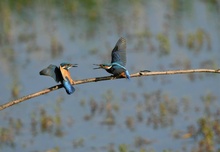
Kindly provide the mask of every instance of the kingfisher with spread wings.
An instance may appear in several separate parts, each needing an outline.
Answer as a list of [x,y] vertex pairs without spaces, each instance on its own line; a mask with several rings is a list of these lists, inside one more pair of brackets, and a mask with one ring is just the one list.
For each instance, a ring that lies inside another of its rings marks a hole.
[[121,37],[116,44],[113,50],[112,51],[111,55],[112,59],[111,58],[111,63],[107,64],[93,64],[98,66],[99,67],[93,69],[104,69],[109,73],[113,74],[113,76],[118,77],[123,77],[129,79],[130,79],[130,75],[128,71],[125,67],[126,63],[126,42],[125,38]]

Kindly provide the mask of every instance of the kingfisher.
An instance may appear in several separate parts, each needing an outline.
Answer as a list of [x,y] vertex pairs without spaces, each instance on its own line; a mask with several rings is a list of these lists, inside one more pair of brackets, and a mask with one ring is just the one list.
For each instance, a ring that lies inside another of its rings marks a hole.
[[60,82],[61,82],[61,83],[65,89],[68,95],[72,94],[75,90],[75,88],[71,85],[75,83],[74,82],[71,77],[69,70],[72,67],[77,67],[77,64],[63,63],[62,62],[58,68],[56,65],[51,64],[46,68],[40,71],[39,73],[40,75],[51,76],[57,83]]
[[117,77],[121,77],[125,78],[130,79],[130,75],[128,71],[125,67],[126,63],[126,42],[125,38],[121,37],[117,42],[113,50],[112,49],[111,58],[111,63],[107,64],[93,64],[99,67],[93,69],[104,69],[109,73],[113,74],[113,76]]

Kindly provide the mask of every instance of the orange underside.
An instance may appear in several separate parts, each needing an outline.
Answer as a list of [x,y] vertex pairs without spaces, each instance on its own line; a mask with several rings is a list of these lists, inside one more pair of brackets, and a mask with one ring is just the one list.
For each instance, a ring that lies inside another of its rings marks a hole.
[[125,72],[123,72],[118,76],[120,77],[127,78]]
[[68,70],[65,69],[60,66],[60,70],[63,78],[66,78],[66,76],[69,80],[71,84],[75,84],[74,83],[73,79],[72,79],[70,74]]

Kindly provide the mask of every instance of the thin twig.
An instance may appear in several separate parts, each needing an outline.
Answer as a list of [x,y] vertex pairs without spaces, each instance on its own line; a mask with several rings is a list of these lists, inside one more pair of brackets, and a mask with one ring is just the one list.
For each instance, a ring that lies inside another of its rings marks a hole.
[[[130,75],[131,78],[134,77],[150,76],[159,75],[163,75],[180,74],[198,73],[220,73],[220,69],[215,70],[213,69],[192,69],[190,70],[182,70],[166,71],[162,71],[150,72],[146,70],[147,71],[143,71],[136,73]],[[52,91],[57,90],[63,87],[61,84],[59,84],[46,89],[40,91],[26,96],[20,98],[12,101],[10,101],[2,105],[0,105],[0,111],[4,109],[19,103],[32,98],[48,93]],[[107,77],[101,77],[91,78],[80,80],[76,80],[74,81],[74,85],[77,85],[87,83],[102,81],[118,79],[122,79],[120,78],[109,76],[105,76]]]

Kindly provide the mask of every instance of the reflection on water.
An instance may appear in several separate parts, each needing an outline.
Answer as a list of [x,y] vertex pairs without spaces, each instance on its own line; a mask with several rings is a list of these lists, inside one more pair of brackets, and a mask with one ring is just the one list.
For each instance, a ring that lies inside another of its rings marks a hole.
[[[58,65],[62,62],[78,63],[79,67],[70,70],[74,79],[81,79],[109,75],[105,70],[94,71],[92,65],[96,63],[109,62],[111,51],[120,36],[127,38],[127,67],[131,73],[143,70],[163,70],[201,68],[219,68],[220,63],[219,48],[219,9],[220,3],[216,1],[183,1],[179,0],[161,1],[146,1],[142,0],[132,1],[99,1],[95,0],[75,1],[32,1],[22,0],[12,1],[0,1],[0,16],[2,23],[0,27],[0,59],[1,75],[0,100],[1,104],[11,100],[43,89],[55,85],[53,79],[39,76],[39,71],[50,64]],[[220,113],[219,96],[220,77],[216,74],[191,74],[187,75],[161,76],[135,78],[130,81],[122,80],[109,81],[76,86],[76,92],[69,97],[63,89],[30,100],[1,111],[0,140],[0,150],[5,151],[73,151],[119,151],[124,152],[133,150],[138,151],[215,151],[219,150],[220,126],[219,117]]]

